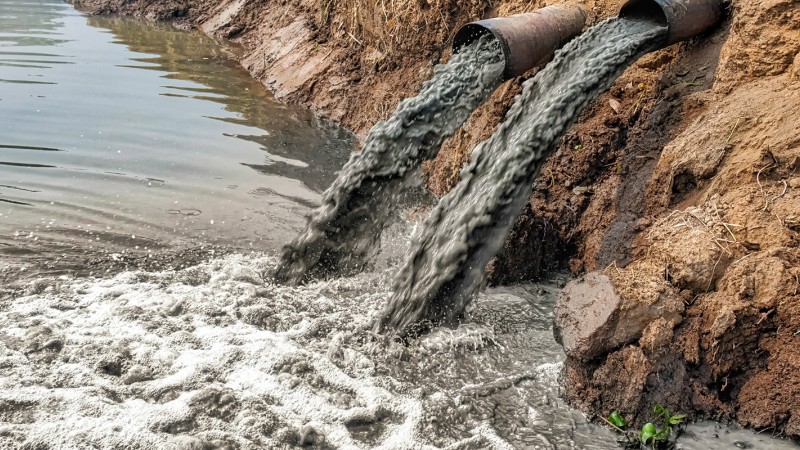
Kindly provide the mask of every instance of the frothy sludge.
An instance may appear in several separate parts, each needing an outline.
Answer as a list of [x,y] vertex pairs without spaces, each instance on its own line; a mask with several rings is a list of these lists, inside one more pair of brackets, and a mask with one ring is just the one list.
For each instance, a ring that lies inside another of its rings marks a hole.
[[304,231],[286,248],[275,276],[280,281],[296,284],[316,274],[347,273],[361,268],[365,260],[375,252],[382,231],[395,209],[409,179],[423,161],[436,155],[444,140],[455,132],[478,105],[482,103],[501,81],[503,69],[503,56],[498,41],[489,34],[453,54],[448,63],[437,66],[432,79],[424,83],[418,96],[402,101],[389,119],[378,123],[371,129],[360,152],[354,154],[325,193],[320,207],[314,211]]
[[577,118],[578,114],[619,76],[624,69],[646,52],[654,49],[666,32],[666,28],[654,23],[612,18],[590,29],[559,50],[552,61],[534,77],[524,83],[522,92],[495,133],[477,147],[472,156],[471,163],[462,173],[462,181],[442,199],[426,221],[422,233],[417,237],[404,266],[397,277],[390,305],[376,323],[376,330],[391,329],[403,335],[412,334],[433,324],[458,324],[466,307],[483,281],[486,264],[500,249],[515,219],[529,197],[532,183],[557,140]]
[[474,309],[476,323],[461,330],[442,330],[408,347],[381,340],[364,330],[385,301],[391,270],[294,288],[266,283],[261,276],[277,262],[273,257],[233,255],[185,270],[157,272],[127,272],[108,279],[41,279],[28,285],[27,291],[0,305],[0,448],[280,448],[306,445],[318,448],[507,448],[516,442],[570,441],[577,432],[557,429],[582,418],[558,400],[557,374],[562,357],[549,328],[551,315],[516,297],[497,296],[492,303]]

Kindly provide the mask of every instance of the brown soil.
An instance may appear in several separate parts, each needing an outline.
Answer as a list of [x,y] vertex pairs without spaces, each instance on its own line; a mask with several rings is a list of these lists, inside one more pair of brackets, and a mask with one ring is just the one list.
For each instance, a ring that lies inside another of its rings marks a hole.
[[[649,310],[647,300],[657,294],[666,297],[665,304],[684,303],[683,311],[676,319],[671,308],[661,307],[644,321],[605,322],[591,331],[603,344],[603,349],[575,346],[566,368],[567,394],[573,403],[590,412],[606,415],[616,408],[641,421],[654,403],[664,403],[702,416],[733,417],[746,425],[800,438],[800,234],[800,131],[797,113],[800,102],[800,3],[787,1],[735,2],[731,18],[722,30],[700,44],[683,46],[660,76],[670,84],[655,101],[651,116],[661,122],[656,133],[640,127],[626,145],[626,153],[639,155],[642,148],[633,143],[648,142],[651,160],[639,176],[620,181],[636,183],[635,189],[617,186],[616,202],[607,196],[608,205],[614,207],[614,217],[594,241],[590,234],[584,234],[581,263],[608,276],[617,293],[598,297],[595,302],[610,305],[612,318],[631,308],[639,308],[638,318]],[[571,322],[580,298],[567,292],[559,302],[559,325],[577,337]],[[628,234],[615,233],[624,229],[621,205],[634,199],[639,203],[629,211]],[[656,111],[671,101],[672,116],[659,119]],[[675,89],[682,83],[698,83],[693,92]],[[584,278],[573,283],[572,291],[587,283]],[[579,228],[589,223],[590,205]]]
[[[609,278],[614,308],[597,331],[608,337],[601,346],[577,346],[569,355],[565,375],[569,400],[590,413],[605,414],[616,408],[640,420],[655,402],[701,415],[735,418],[747,425],[800,437],[800,137],[800,4],[795,0],[732,0],[727,20],[712,33],[644,57],[585,112],[564,139],[533,187],[533,194],[504,249],[489,269],[493,283],[535,278],[548,269],[568,267],[575,273],[599,270]],[[308,106],[364,136],[374,122],[388,116],[400,99],[413,94],[447,51],[449,39],[461,24],[478,18],[532,10],[556,2],[419,0],[411,3],[314,0],[73,0],[77,6],[94,13],[119,13],[191,27],[241,43],[247,49],[241,64],[284,100]],[[490,134],[518,92],[520,79],[506,82],[425,168],[428,187],[441,196],[458,181],[458,174],[475,144]],[[622,0],[584,0],[592,24],[616,13]],[[570,296],[565,294],[559,306],[560,321],[570,323]],[[644,320],[630,311],[648,311]]]

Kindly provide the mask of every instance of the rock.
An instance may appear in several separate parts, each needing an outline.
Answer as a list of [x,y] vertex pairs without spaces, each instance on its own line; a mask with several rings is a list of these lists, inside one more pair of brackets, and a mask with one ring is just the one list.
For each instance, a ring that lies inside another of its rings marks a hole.
[[590,359],[601,354],[603,345],[596,337],[608,322],[612,315],[620,306],[622,300],[615,292],[608,277],[598,273],[592,272],[579,279],[568,284],[559,296],[555,309],[555,328],[556,340],[563,345],[566,355],[580,359]]
[[591,272],[567,285],[559,296],[555,309],[555,330],[556,338],[563,346],[568,357],[583,361],[589,361],[639,338],[647,326],[658,319],[674,324],[680,321],[683,304],[677,292],[665,283],[649,277],[642,273],[627,277],[617,276],[626,279],[613,280],[603,273]]

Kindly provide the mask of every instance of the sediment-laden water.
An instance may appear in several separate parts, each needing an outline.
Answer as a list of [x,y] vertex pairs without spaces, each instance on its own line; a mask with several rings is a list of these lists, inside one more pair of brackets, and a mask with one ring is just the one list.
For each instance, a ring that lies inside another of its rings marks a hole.
[[436,67],[432,78],[424,83],[419,95],[402,101],[389,119],[378,123],[371,129],[360,152],[354,154],[325,193],[320,207],[315,210],[305,230],[286,248],[276,273],[277,280],[296,284],[315,274],[334,272],[343,273],[362,267],[364,262],[376,249],[382,231],[395,210],[409,174],[414,173],[423,161],[436,156],[443,141],[458,129],[478,105],[482,103],[501,81],[503,69],[502,58],[499,42],[489,34],[462,49],[447,62]]
[[[470,305],[471,323],[456,330],[440,329],[404,346],[368,332],[372,317],[383,307],[395,268],[293,287],[273,284],[264,276],[277,262],[275,255],[233,255],[181,270],[124,272],[112,278],[43,278],[30,283],[11,301],[0,303],[0,448],[135,449],[259,448],[398,449],[567,449],[594,450],[619,448],[613,432],[592,423],[564,402],[559,381],[564,355],[552,335],[553,302],[564,280],[544,284],[489,289]],[[690,426],[677,448],[697,450],[742,448],[792,449],[794,444],[710,423]]]
[[469,166],[462,174],[462,181],[442,199],[426,221],[395,281],[390,305],[377,321],[376,330],[388,329],[403,334],[413,333],[416,328],[442,324],[453,325],[459,322],[466,306],[482,283],[487,262],[499,251],[516,217],[529,197],[532,183],[557,140],[576,119],[579,113],[641,55],[653,49],[666,32],[666,28],[653,23],[614,18],[593,27],[558,51],[553,61],[534,77],[524,83],[522,92],[495,133],[475,149]]
[[613,448],[614,440],[608,431],[589,423],[560,399],[558,377],[564,355],[551,336],[552,305],[557,285],[497,289],[475,305],[473,324],[457,331],[443,330],[407,346],[385,341],[365,331],[385,300],[392,269],[295,287],[272,284],[262,276],[277,263],[273,256],[234,255],[181,271],[127,272],[108,279],[43,279],[30,283],[24,293],[0,309],[0,448],[211,448],[275,448],[308,444],[320,448],[509,448],[535,444],[545,448]]

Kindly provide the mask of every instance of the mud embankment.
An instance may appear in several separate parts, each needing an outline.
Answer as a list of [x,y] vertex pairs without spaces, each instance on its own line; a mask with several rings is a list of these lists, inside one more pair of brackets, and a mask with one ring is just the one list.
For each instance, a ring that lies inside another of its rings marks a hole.
[[[616,202],[616,211],[608,226],[596,233],[597,250],[592,258],[591,239],[584,239],[583,261],[588,269],[600,270],[572,283],[561,298],[557,314],[569,360],[566,372],[569,399],[584,409],[604,414],[614,407],[642,417],[653,403],[664,402],[708,416],[736,417],[742,424],[800,438],[800,190],[800,131],[797,113],[800,101],[800,3],[788,1],[733,2],[731,17],[722,30],[695,46],[685,46],[659,76],[669,85],[654,103],[654,113],[667,102],[673,103],[672,126],[661,128],[662,144],[638,147],[637,136],[647,136],[649,129],[641,129],[625,147],[625,154],[650,158],[643,173],[624,176],[610,202]],[[627,211],[635,197],[625,195],[631,178],[635,183],[639,204]],[[681,85],[699,85],[694,92],[674,90]],[[582,321],[590,307],[595,323]],[[591,205],[584,215],[584,225],[592,209]]]
[[[558,321],[569,358],[565,375],[569,400],[590,413],[606,414],[614,408],[641,420],[654,402],[714,417],[733,417],[747,425],[800,437],[800,175],[800,4],[791,0],[732,0],[725,23],[710,35],[648,55],[624,74],[610,90],[590,107],[566,136],[533,188],[533,195],[501,255],[491,264],[492,281],[508,282],[537,276],[548,268],[568,266],[575,274],[600,271],[573,283],[559,303]],[[386,118],[401,99],[414,93],[449,46],[449,40],[460,25],[474,19],[532,10],[555,2],[466,1],[367,2],[360,0],[223,0],[73,0],[78,7],[93,13],[118,13],[154,20],[167,20],[241,43],[247,51],[241,63],[285,101],[305,105],[363,135],[375,121]],[[517,93],[520,80],[510,80],[444,146],[438,158],[426,165],[426,180],[431,191],[440,196],[452,188],[474,145],[490,135]],[[622,1],[587,0],[580,4],[589,11],[591,24],[616,13]],[[595,323],[582,322],[588,307],[596,317]]]

